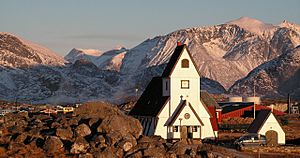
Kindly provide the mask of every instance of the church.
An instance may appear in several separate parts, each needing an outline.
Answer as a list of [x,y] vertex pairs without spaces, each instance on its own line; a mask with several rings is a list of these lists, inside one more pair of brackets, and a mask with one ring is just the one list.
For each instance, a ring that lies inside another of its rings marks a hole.
[[137,102],[129,113],[129,115],[133,116],[139,120],[143,127],[143,135],[160,135],[162,138],[170,140],[183,139],[216,139],[218,132],[217,118],[220,108],[213,98],[205,91],[200,91],[200,73],[197,68],[194,60],[186,45],[178,42],[176,47],[168,63],[160,77],[154,77],[150,82]]

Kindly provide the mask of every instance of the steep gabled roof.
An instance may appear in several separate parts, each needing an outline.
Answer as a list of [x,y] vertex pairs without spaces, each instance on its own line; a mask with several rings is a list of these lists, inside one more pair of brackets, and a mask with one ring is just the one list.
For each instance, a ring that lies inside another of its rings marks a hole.
[[221,103],[217,103],[221,106],[222,112],[222,114],[230,113],[231,112],[242,109],[246,108],[250,106],[252,106],[255,104],[252,102],[219,102]]
[[259,111],[258,115],[252,123],[247,130],[249,134],[250,133],[258,133],[261,128],[264,124],[266,120],[267,120],[271,113],[271,110],[260,110],[260,113]]
[[217,108],[215,109],[219,109],[221,108],[218,103],[217,103],[213,97],[211,97],[211,95],[206,91],[202,91],[201,89],[200,93],[200,97],[204,104],[209,107],[211,106]]
[[162,72],[162,76],[163,78],[168,77],[171,75],[181,56],[184,49],[184,47],[187,51],[193,64],[195,67],[200,77],[200,74],[199,69],[198,69],[196,64],[193,58],[186,45],[184,44],[182,45],[180,45],[175,48],[174,52],[171,57],[166,67],[165,68],[163,74]]
[[[169,126],[173,125],[174,121],[175,122],[179,115],[187,104],[186,105],[186,100],[185,100],[181,102],[177,107],[171,117],[168,117],[170,118],[166,121],[165,126]],[[198,121],[199,121],[202,126],[204,125],[202,121],[195,110],[194,109],[191,105],[190,102],[188,105],[189,107],[192,111],[196,117]]]
[[136,116],[152,116],[156,117],[167,102],[169,99],[170,98],[166,96],[162,96],[162,78],[160,77],[154,77],[150,82],[141,96],[133,108],[129,113],[129,115]]

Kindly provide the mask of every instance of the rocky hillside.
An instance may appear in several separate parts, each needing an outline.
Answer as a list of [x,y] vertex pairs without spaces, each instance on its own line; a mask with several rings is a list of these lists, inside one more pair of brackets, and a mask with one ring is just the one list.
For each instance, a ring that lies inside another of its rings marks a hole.
[[19,113],[15,114],[11,113],[1,118],[0,129],[0,153],[1,157],[67,157],[103,158],[124,157],[132,158],[137,157],[207,157],[208,151],[201,145],[190,145],[183,141],[172,144],[167,144],[165,140],[158,136],[147,137],[142,135],[142,127],[138,120],[124,114],[116,108],[111,105],[100,103],[89,103],[78,108],[73,115],[46,115],[34,113]]
[[56,54],[50,50],[41,46],[30,42],[19,38],[13,35],[6,33],[1,33],[0,31],[0,66],[13,67],[27,67],[35,65],[49,65],[53,66],[62,65],[65,63],[64,59]]
[[256,86],[256,94],[269,97],[286,97],[289,92],[293,99],[300,99],[300,46],[299,46],[291,50],[284,54],[272,60],[261,65],[250,72],[246,77],[242,79],[237,81],[229,90],[231,93],[235,94],[248,96],[253,94],[253,87]]
[[[285,21],[278,25],[266,24],[262,22],[251,18],[244,17],[221,25],[202,27],[197,27],[178,30],[165,35],[159,36],[146,40],[132,49],[120,48],[105,52],[89,49],[74,49],[64,58],[70,63],[66,64],[65,60],[46,49],[6,33],[1,33],[0,44],[0,98],[4,100],[40,103],[50,103],[71,102],[98,100],[105,100],[115,102],[123,102],[125,98],[136,95],[136,89],[138,89],[138,95],[140,95],[152,77],[161,75],[176,46],[177,41],[187,44],[196,62],[198,68],[203,76],[201,83],[203,89],[213,93],[225,93],[232,85],[230,92],[238,94],[240,90],[234,91],[233,89],[241,89],[248,85],[237,84],[233,85],[236,81],[245,77],[254,69],[260,65],[287,54],[300,44],[300,27],[296,24]],[[275,84],[278,88],[277,82],[271,84]]]
[[[261,64],[273,59],[286,52],[294,48],[300,44],[300,33],[295,25],[281,24],[277,26],[263,23],[251,18],[242,18],[231,22],[215,26],[190,28],[179,30],[163,36],[158,36],[154,38],[146,40],[137,46],[129,50],[124,57],[121,69],[122,74],[124,74],[125,82],[131,81],[131,83],[136,84],[133,81],[151,67],[151,70],[161,73],[164,67],[163,65],[167,63],[172,53],[176,46],[177,41],[187,44],[192,54],[201,73],[206,77],[218,82],[227,89],[237,80],[244,77],[252,70]],[[245,26],[250,26],[256,22],[264,29],[253,31],[245,28]]]

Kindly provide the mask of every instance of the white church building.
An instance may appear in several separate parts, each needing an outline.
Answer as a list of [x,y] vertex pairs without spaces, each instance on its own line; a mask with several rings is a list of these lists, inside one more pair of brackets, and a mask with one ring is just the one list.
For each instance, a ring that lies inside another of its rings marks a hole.
[[218,131],[216,108],[218,111],[218,105],[212,97],[206,92],[200,91],[200,73],[186,45],[178,44],[166,67],[165,68],[161,77],[154,77],[150,82],[141,96],[133,108],[128,114],[140,120],[143,127],[143,135],[159,135],[165,139],[173,140],[176,139],[213,139],[217,137]]

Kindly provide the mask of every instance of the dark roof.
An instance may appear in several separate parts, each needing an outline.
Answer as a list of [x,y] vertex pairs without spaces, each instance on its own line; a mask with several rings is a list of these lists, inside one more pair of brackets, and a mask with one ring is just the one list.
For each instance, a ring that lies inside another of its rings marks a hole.
[[260,111],[255,119],[252,123],[247,130],[249,134],[250,133],[258,133],[261,128],[267,119],[270,115],[271,114],[271,110],[260,110]]
[[218,104],[221,106],[222,110],[222,114],[224,114],[237,110],[245,108],[251,106],[255,105],[254,104],[253,102],[219,102]]
[[210,94],[206,91],[202,91],[201,89],[200,94],[201,99],[208,107],[212,106],[217,108],[215,109],[219,109],[221,108],[217,102],[216,102],[214,98],[212,98]]
[[141,96],[133,108],[129,113],[129,115],[140,116],[157,116],[162,108],[163,108],[166,102],[168,101],[169,97],[167,96],[162,96],[162,78],[160,77],[154,77],[150,82]]
[[[186,105],[186,100],[185,100],[181,102],[177,107],[171,117],[169,117],[169,118],[165,124],[165,126],[169,126],[173,125],[173,124]],[[194,109],[191,105],[190,102],[188,105],[191,109],[194,114],[202,126],[204,125],[202,121]]]
[[[170,76],[178,61],[185,47],[191,59],[193,64],[196,66],[195,62],[192,57],[186,45],[184,44],[182,45],[180,45],[175,48],[174,52],[171,57],[169,61],[162,74],[162,76],[163,78],[168,77]],[[200,77],[200,73],[197,67],[196,68],[196,69]]]

